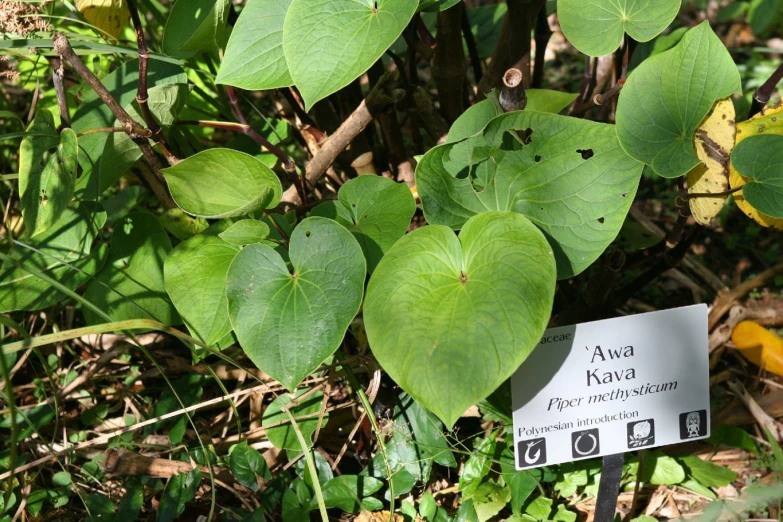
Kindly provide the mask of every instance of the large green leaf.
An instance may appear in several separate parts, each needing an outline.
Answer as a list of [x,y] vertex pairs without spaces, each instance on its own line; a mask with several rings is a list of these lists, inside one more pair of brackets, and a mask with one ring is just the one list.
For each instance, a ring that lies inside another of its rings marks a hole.
[[415,202],[408,186],[380,176],[361,176],[349,181],[340,188],[337,201],[328,201],[321,204],[313,210],[311,215],[326,217],[336,220],[350,230],[361,246],[367,261],[368,271],[372,272],[386,251],[400,238],[405,234],[415,211]]
[[733,166],[739,174],[749,180],[742,188],[745,200],[757,210],[774,218],[783,218],[783,135],[773,134],[760,134],[743,140],[732,150],[731,161]]
[[[383,504],[376,499],[368,497],[383,487],[383,482],[375,478],[359,475],[343,475],[334,478],[322,486],[322,494],[326,508],[338,508],[349,513],[357,513],[361,510],[375,511],[381,509]],[[317,498],[312,498],[309,505],[310,511],[318,508]]]
[[[135,319],[155,319],[165,324],[176,324],[180,320],[164,289],[163,267],[165,260],[172,248],[169,238],[156,216],[145,212],[135,212],[118,221],[115,225],[111,241],[111,253],[105,266],[88,285],[85,294],[85,298],[101,309],[115,321]],[[97,324],[105,322],[103,318],[90,309],[84,308],[84,315],[88,323]]]
[[[301,398],[310,390],[304,389],[298,389],[293,398],[289,395],[280,395],[265,409],[262,420],[262,425],[266,427],[266,434],[272,444],[277,448],[295,451],[301,451],[301,446],[294,428],[290,422],[290,418],[282,408],[286,407],[294,418],[303,417],[296,421],[298,428],[307,444],[311,446],[313,436],[319,425],[318,415],[321,409],[324,396],[322,392],[310,393],[307,397]],[[324,425],[328,419],[328,414],[324,413]],[[290,405],[295,398],[296,404]]]
[[57,222],[47,230],[33,238],[22,240],[24,244],[37,250],[35,251],[17,245],[12,255],[20,265],[6,263],[0,266],[0,311],[4,312],[16,310],[37,310],[55,304],[67,296],[23,269],[28,267],[45,274],[61,283],[69,289],[76,289],[90,279],[101,267],[106,259],[107,249],[105,245],[91,249],[93,240],[106,220],[106,215],[97,203],[85,202],[80,205],[67,208]]
[[174,56],[188,57],[196,52],[213,50],[223,46],[225,42],[225,27],[231,0],[179,0],[172,6],[165,28],[163,40],[163,49],[165,53]]
[[674,19],[680,8],[681,0],[559,0],[557,4],[558,18],[565,37],[580,51],[591,56],[602,56],[614,52],[621,44],[625,33],[635,40],[642,42],[649,41],[663,31]]
[[283,33],[283,49],[292,79],[300,91],[308,110],[318,101],[344,87],[366,71],[395,42],[416,12],[418,5],[418,0],[332,0],[321,2],[309,0],[293,0],[285,19]]
[[261,90],[288,87],[293,83],[283,51],[283,25],[285,17],[292,0],[249,0],[238,19],[227,45],[226,51],[216,79],[217,83],[226,84],[250,90]]
[[198,338],[208,345],[214,345],[232,330],[228,315],[225,281],[229,265],[240,249],[218,237],[198,234],[178,245],[164,261],[164,276],[165,288],[173,303],[189,330]]
[[693,143],[694,133],[716,101],[741,91],[740,76],[733,59],[706,21],[687,32],[676,46],[646,60],[631,73],[620,94],[617,111],[617,134],[623,147],[629,155],[649,165],[661,176],[671,178],[682,176],[699,164]]
[[[76,186],[76,195],[86,199],[95,199],[124,173],[108,163],[102,168],[100,163],[107,142],[113,133],[95,133],[79,137],[79,161],[83,173]],[[80,98],[81,102],[76,109],[72,121],[72,127],[77,134],[90,129],[115,126],[115,116],[92,89],[84,84],[77,94]],[[138,60],[134,59],[124,63],[116,70],[102,79],[102,83],[123,108],[130,106],[136,98],[138,83]],[[148,84],[150,91],[157,86],[174,83],[187,84],[187,75],[180,66],[152,58],[148,63]]]
[[216,148],[200,152],[162,171],[174,200],[181,209],[190,214],[204,218],[213,219],[245,215],[253,211],[276,206],[279,202],[282,195],[282,186],[276,175],[262,162],[250,155],[230,149]]
[[264,244],[246,246],[236,257],[229,268],[226,285],[231,322],[241,346],[253,362],[291,391],[308,375],[333,354],[341,342],[347,328],[360,308],[363,293],[366,265],[360,246],[351,234],[342,225],[324,218],[312,217],[303,220],[291,235],[289,251],[293,274],[276,250]]
[[463,141],[434,148],[423,157],[416,170],[417,187],[427,222],[458,229],[474,214],[495,210],[520,212],[544,231],[554,250],[559,278],[567,278],[579,273],[596,260],[618,234],[633,200],[642,172],[642,164],[626,155],[619,144],[613,126],[564,116],[524,110],[499,116],[488,124],[483,133]]
[[20,148],[19,163],[20,170],[18,183],[27,236],[33,237],[47,230],[60,218],[73,197],[76,182],[78,149],[76,133],[71,129],[64,129],[60,135],[56,135],[52,113],[48,110],[42,110],[37,115],[26,131],[34,134],[23,139]]
[[434,225],[419,228],[396,243],[381,261],[369,282],[364,310],[364,317],[369,343],[379,363],[402,388],[443,420],[449,429],[468,407],[488,396],[522,363],[538,341],[548,321],[553,300],[556,275],[553,251],[541,232],[523,215],[510,212],[485,212],[468,220],[458,239],[450,228]]

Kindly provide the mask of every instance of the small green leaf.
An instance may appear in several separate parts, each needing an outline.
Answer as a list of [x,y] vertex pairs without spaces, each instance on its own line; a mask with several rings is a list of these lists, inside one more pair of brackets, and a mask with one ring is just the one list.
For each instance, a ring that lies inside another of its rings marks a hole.
[[21,143],[19,161],[19,190],[21,194],[22,211],[28,236],[33,237],[42,233],[56,223],[73,197],[76,183],[78,149],[76,133],[71,129],[64,129],[59,136],[54,131],[54,123],[51,111],[41,110],[26,131],[37,135],[25,137]]
[[186,240],[204,231],[209,228],[209,224],[205,218],[194,218],[185,214],[180,208],[172,208],[163,213],[159,218],[162,224],[167,231],[180,240]]
[[[322,486],[322,494],[327,508],[338,508],[348,513],[356,513],[363,509],[373,510],[375,505],[380,504],[377,500],[368,497],[383,487],[383,481],[369,477],[357,475],[343,475],[334,478]],[[310,510],[317,509],[317,501],[314,497],[309,506]]]
[[459,490],[465,498],[471,498],[489,472],[493,461],[497,445],[497,440],[493,433],[476,443],[475,450],[467,460],[459,480]]
[[422,11],[434,12],[443,11],[452,7],[460,2],[462,0],[419,0],[419,10]]
[[[105,266],[88,285],[84,297],[117,321],[141,318],[153,318],[165,324],[176,324],[179,320],[177,314],[164,290],[163,265],[165,260],[172,248],[170,240],[159,221],[153,214],[138,212],[129,215],[117,222],[111,241],[111,253]],[[89,324],[102,324],[105,320],[90,309],[84,309],[85,318]]]
[[783,218],[783,135],[773,134],[761,134],[756,136],[748,137],[736,145],[731,155],[731,163],[738,173],[749,180],[742,188],[745,200],[757,210],[774,218]]
[[423,519],[427,521],[431,521],[434,517],[438,507],[433,495],[429,492],[425,492],[419,502],[419,513]]
[[291,235],[289,252],[293,273],[289,271],[282,257],[269,246],[261,244],[249,245],[238,254],[229,268],[226,285],[231,322],[241,346],[256,365],[291,390],[335,352],[361,305],[366,268],[360,245],[342,225],[324,218],[312,217],[302,221]]
[[578,50],[590,56],[602,56],[612,53],[620,47],[625,33],[638,42],[646,42],[658,35],[672,22],[679,11],[681,0],[622,0],[607,2],[603,0],[559,0],[557,4],[558,19],[565,36]]
[[224,57],[216,79],[217,83],[231,85],[249,90],[262,90],[287,87],[293,84],[283,50],[283,25],[285,17],[292,0],[249,0],[240,15],[229,39]]
[[682,466],[673,458],[669,457],[658,451],[647,451],[644,456],[642,481],[657,485],[672,485],[677,484],[685,480],[685,472]]
[[415,210],[415,202],[408,186],[380,176],[361,176],[347,182],[340,188],[337,201],[329,201],[319,204],[310,215],[330,218],[345,226],[352,233],[359,243],[367,261],[368,271],[372,272],[386,251],[400,238],[405,234]]
[[471,498],[479,522],[485,522],[499,513],[511,499],[511,493],[508,487],[500,481],[495,481],[490,479],[483,482],[477,489]]
[[550,520],[550,515],[552,508],[553,500],[540,495],[534,499],[526,506],[525,511],[526,514],[531,516],[536,520]]
[[739,427],[726,425],[712,426],[710,436],[706,441],[716,446],[723,445],[745,450],[754,454],[758,454],[758,449],[754,440],[745,430]]
[[248,245],[262,242],[270,233],[270,229],[268,225],[261,221],[249,219],[244,219],[233,224],[227,229],[219,234],[220,238],[229,243],[237,245]]
[[170,479],[166,485],[162,494],[158,510],[157,522],[172,522],[183,513],[187,504],[194,498],[201,481],[201,473],[199,468],[195,468],[187,473],[182,472],[175,475]]
[[65,471],[55,473],[52,477],[52,484],[57,487],[62,487],[71,486],[72,482],[71,474]]
[[262,455],[256,450],[248,446],[247,441],[243,441],[235,446],[231,452],[229,460],[230,468],[232,473],[239,483],[253,491],[258,491],[259,487],[258,478],[271,478],[267,464]]
[[[281,408],[288,405],[293,401],[291,395],[280,395],[267,407],[263,414],[262,425],[266,427],[266,434],[272,444],[277,448],[298,451],[302,450],[292,424],[289,421],[288,415]],[[288,408],[293,418],[310,416],[310,418],[297,420],[297,425],[308,445],[312,442],[312,437],[318,426],[318,414],[321,410],[323,399],[323,393],[315,392],[302,399],[298,400],[296,404]],[[309,390],[301,389],[294,394],[297,400]],[[328,418],[328,414],[324,414],[324,424]],[[285,423],[276,427],[272,425]]]
[[740,76],[733,59],[721,41],[706,21],[687,32],[676,46],[646,60],[630,74],[619,96],[617,112],[617,135],[622,146],[629,155],[651,166],[660,176],[671,178],[682,176],[699,164],[693,142],[694,133],[717,100],[741,91]]
[[276,175],[264,164],[252,156],[235,150],[216,148],[200,152],[162,171],[174,200],[181,209],[190,214],[209,219],[215,219],[245,215],[257,210],[276,206],[282,195],[282,187]]
[[309,0],[293,0],[284,21],[283,38],[283,49],[292,79],[302,94],[306,110],[310,110],[315,103],[347,85],[370,68],[401,34],[417,10],[418,0],[330,0],[326,2],[313,2]]
[[502,115],[492,120],[480,134],[463,141],[434,148],[423,157],[416,170],[417,187],[427,222],[459,229],[472,215],[493,210],[518,212],[526,216],[543,231],[554,250],[559,279],[568,278],[580,273],[596,260],[616,237],[631,206],[641,175],[643,165],[626,154],[619,145],[614,126],[552,114],[523,110]]
[[717,488],[725,486],[733,482],[737,479],[737,473],[727,468],[714,464],[711,462],[703,460],[696,456],[687,456],[680,459],[686,467],[688,474],[704,486]]
[[370,345],[380,364],[402,388],[440,418],[450,428],[467,408],[488,396],[523,362],[540,338],[550,315],[554,292],[555,270],[553,253],[541,232],[523,215],[509,212],[485,212],[468,220],[458,238],[446,227],[433,225],[420,228],[398,241],[381,261],[369,282],[364,310],[364,318]]
[[165,28],[163,39],[163,49],[166,54],[181,57],[190,57],[194,53],[202,51],[209,51],[223,46],[225,41],[225,27],[231,0],[187,0],[175,2],[171,10]]
[[240,249],[216,237],[197,235],[177,246],[165,260],[164,269],[165,289],[189,330],[198,338],[208,345],[214,345],[232,330],[228,315],[225,281],[229,266]]

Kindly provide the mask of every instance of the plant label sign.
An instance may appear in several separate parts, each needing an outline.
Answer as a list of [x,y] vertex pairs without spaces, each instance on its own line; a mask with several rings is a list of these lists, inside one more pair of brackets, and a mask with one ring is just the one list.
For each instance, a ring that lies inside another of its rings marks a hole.
[[708,437],[710,433],[707,305],[695,305],[687,307],[549,329],[531,354],[512,377],[513,417],[517,469],[524,469],[679,443]]

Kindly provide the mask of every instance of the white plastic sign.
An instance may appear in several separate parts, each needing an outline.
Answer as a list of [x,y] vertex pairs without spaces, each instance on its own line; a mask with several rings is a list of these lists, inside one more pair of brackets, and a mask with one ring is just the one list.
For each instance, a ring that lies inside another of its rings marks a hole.
[[687,307],[555,328],[546,331],[538,346],[512,377],[513,416],[517,469],[524,469],[679,443],[708,437],[710,433],[707,305],[696,305]]

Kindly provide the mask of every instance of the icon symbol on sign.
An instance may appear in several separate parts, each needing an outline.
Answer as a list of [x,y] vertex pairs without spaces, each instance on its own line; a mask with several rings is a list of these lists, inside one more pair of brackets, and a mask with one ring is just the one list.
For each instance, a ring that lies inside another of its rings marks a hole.
[[597,455],[600,451],[599,434],[598,428],[588,430],[572,432],[571,436],[572,440],[572,456],[576,459]]
[[655,440],[655,430],[654,419],[649,419],[645,420],[631,422],[627,424],[628,444],[629,449],[638,448],[654,444]]
[[519,457],[520,467],[528,467],[536,465],[541,465],[546,463],[546,442],[545,438],[538,438],[519,442],[517,446],[517,453]]
[[682,440],[706,436],[707,430],[707,417],[706,410],[699,410],[680,414],[679,418],[680,424],[680,435]]

